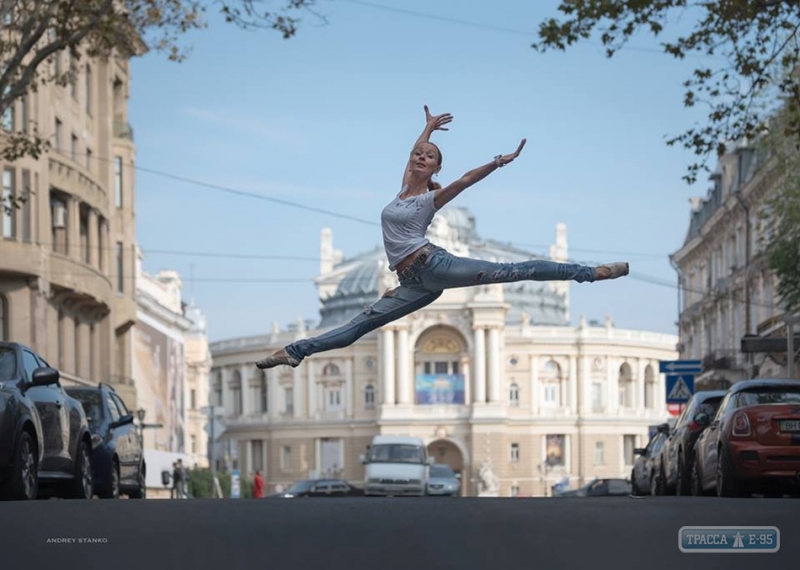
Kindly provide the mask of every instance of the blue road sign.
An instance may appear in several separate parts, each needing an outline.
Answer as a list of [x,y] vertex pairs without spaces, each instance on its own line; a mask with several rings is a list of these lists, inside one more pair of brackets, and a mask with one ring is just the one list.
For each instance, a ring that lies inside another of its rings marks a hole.
[[681,374],[677,375],[666,375],[666,403],[671,404],[684,404],[691,398],[694,393],[694,375],[688,374]]
[[683,373],[692,374],[700,374],[703,370],[701,360],[678,360],[676,361],[660,361],[659,366],[659,372],[669,374],[679,374]]

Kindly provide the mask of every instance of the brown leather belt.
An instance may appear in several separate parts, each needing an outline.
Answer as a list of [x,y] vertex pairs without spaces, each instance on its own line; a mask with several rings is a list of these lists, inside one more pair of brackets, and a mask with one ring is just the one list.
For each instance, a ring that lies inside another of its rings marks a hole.
[[433,244],[427,244],[405,258],[395,267],[396,272],[398,276],[402,275],[406,270],[413,266],[417,266],[418,267],[424,264],[430,256],[434,249]]

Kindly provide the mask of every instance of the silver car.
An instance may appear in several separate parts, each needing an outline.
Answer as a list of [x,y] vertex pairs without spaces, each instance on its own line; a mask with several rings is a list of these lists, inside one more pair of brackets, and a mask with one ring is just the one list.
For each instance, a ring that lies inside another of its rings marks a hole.
[[453,471],[451,467],[445,464],[435,464],[430,467],[430,472],[427,487],[427,495],[434,496],[458,496],[460,488],[460,476]]

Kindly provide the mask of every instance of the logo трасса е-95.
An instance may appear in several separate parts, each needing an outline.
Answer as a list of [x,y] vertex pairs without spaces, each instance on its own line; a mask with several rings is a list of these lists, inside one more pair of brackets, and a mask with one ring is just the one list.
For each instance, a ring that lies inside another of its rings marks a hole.
[[780,533],[777,527],[715,526],[684,526],[679,531],[679,548],[684,553],[774,553],[778,551],[780,546]]

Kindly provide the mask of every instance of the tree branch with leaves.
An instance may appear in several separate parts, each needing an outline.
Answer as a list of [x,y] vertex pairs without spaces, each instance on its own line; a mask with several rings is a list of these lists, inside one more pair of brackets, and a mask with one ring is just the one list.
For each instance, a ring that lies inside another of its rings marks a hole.
[[785,124],[786,133],[800,140],[800,79],[797,74],[780,75],[780,69],[796,69],[800,58],[798,31],[800,27],[800,3],[795,0],[563,0],[558,8],[564,18],[549,18],[538,25],[538,41],[531,46],[538,51],[562,50],[598,34],[609,59],[626,46],[631,38],[643,31],[660,38],[670,25],[677,25],[679,19],[695,21],[693,29],[675,40],[660,42],[665,54],[682,60],[690,55],[707,56],[709,64],[699,65],[684,83],[684,106],[689,107],[704,103],[708,108],[707,124],[691,127],[667,140],[668,146],[679,145],[693,152],[696,158],[683,178],[688,183],[695,183],[700,172],[710,172],[708,161],[725,153],[732,141],[752,140],[761,135],[775,107],[770,102],[785,104],[788,112]]
[[[192,30],[206,27],[204,17],[209,9],[217,9],[228,22],[245,29],[263,28],[279,31],[286,40],[295,35],[300,18],[295,15],[306,11],[317,19],[325,20],[323,16],[314,10],[317,0],[278,0],[274,3],[261,0],[0,0],[0,117],[4,115],[15,102],[40,86],[49,83],[66,85],[75,80],[74,68],[57,70],[53,59],[67,52],[75,62],[85,55],[92,58],[133,57],[151,50],[167,54],[168,60],[181,62],[188,56],[180,43],[181,36]],[[0,130],[0,159],[10,162],[27,155],[37,157],[46,147],[46,140],[36,132]],[[269,10],[264,9],[266,4],[276,7]]]

